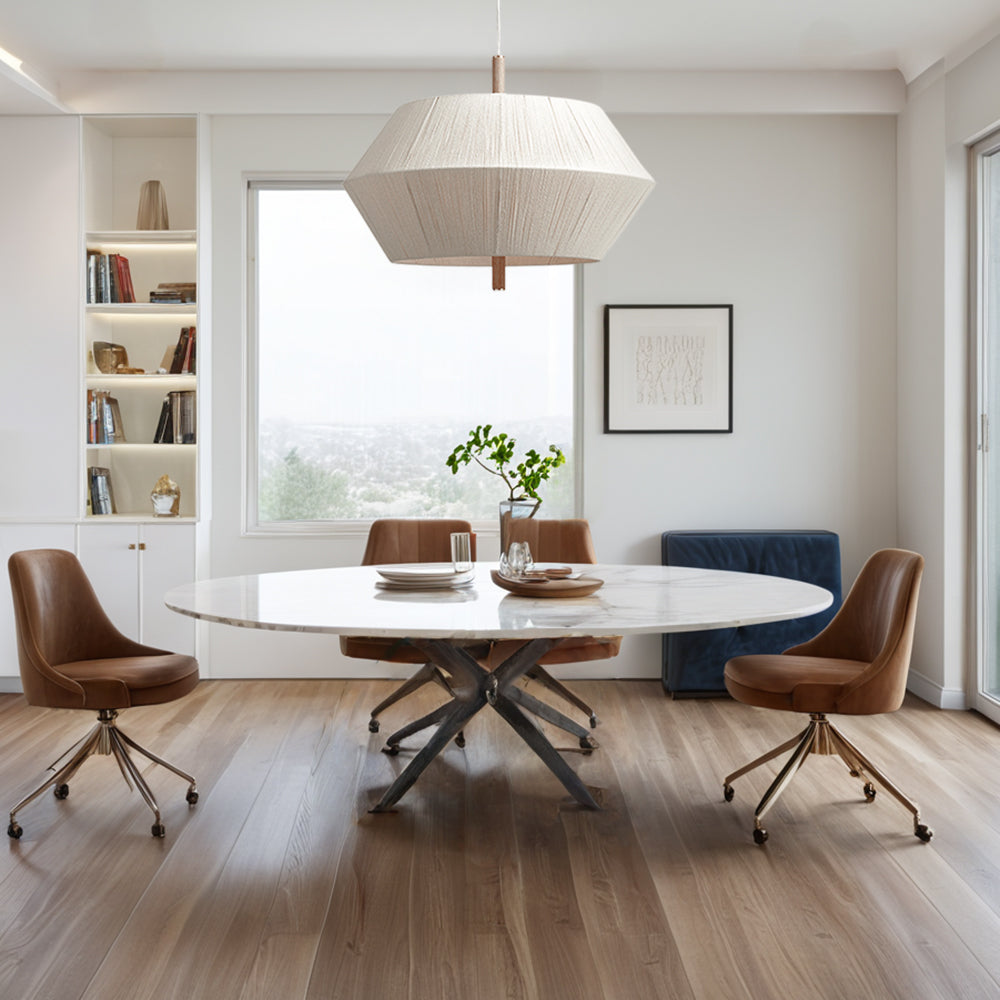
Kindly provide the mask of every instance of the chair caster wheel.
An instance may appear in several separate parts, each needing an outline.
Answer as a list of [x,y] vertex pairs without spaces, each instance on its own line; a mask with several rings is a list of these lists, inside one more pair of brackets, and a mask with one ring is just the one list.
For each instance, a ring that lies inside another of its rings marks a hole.
[[199,800],[199,794],[197,790],[191,787],[186,794],[186,800],[189,805],[195,805]]
[[68,784],[62,783],[54,786],[53,791],[54,797],[57,799],[62,800],[67,798],[69,794],[69,788]]
[[591,751],[599,747],[599,745],[597,741],[590,736],[580,737],[579,742],[580,748],[587,751]]
[[464,749],[466,745],[466,740],[464,734],[461,730],[455,737],[455,745],[461,749]]
[[153,823],[151,830],[153,836],[159,838],[165,838],[165,826],[161,823]]
[[731,802],[734,797],[734,788],[730,785],[726,784],[723,789],[724,799],[727,802]]
[[763,845],[768,839],[768,833],[763,827],[756,827],[753,832],[753,836],[754,842],[758,845]]
[[399,744],[388,744],[383,748],[383,752],[391,756],[398,755],[399,751]]
[[591,728],[596,728],[599,720],[595,714],[591,714],[589,718],[589,724]]
[[379,732],[380,724],[377,718],[371,717],[368,723],[368,728],[370,733],[375,733]]
[[23,831],[19,824],[13,821],[10,822],[7,832],[9,837],[16,840],[21,838]]
[[920,823],[916,826],[914,832],[918,839],[925,843],[929,842],[933,835],[933,831],[925,824]]
[[872,802],[876,797],[877,790],[871,782],[867,782],[864,786],[863,789],[865,797],[868,802]]

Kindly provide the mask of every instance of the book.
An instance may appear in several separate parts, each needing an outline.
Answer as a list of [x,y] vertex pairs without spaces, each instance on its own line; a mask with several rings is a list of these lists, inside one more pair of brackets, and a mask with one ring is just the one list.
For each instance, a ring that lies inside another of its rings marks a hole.
[[103,515],[117,513],[112,487],[110,469],[103,467],[88,467],[91,512],[96,515]]
[[185,390],[168,392],[171,408],[173,443],[178,444],[196,444],[196,408],[195,404],[196,394],[194,390]]
[[131,285],[129,262],[127,258],[119,254],[113,254],[114,272],[116,284],[117,302],[130,303],[135,302],[134,292]]
[[163,400],[154,437],[153,443],[173,443],[173,429],[172,406],[169,394]]
[[115,397],[107,394],[105,398],[105,402],[110,412],[111,418],[111,441],[108,443],[126,443],[126,437],[120,410],[119,400]]
[[188,374],[193,372],[192,363],[195,343],[196,327],[189,327],[189,335],[186,343],[183,361],[181,367],[181,373]]
[[174,353],[169,370],[170,374],[178,374],[182,373],[187,346],[189,340],[191,327],[185,327],[181,329],[175,348]]
[[149,302],[168,303],[192,303],[196,301],[196,282],[160,282],[155,289],[149,292]]
[[129,261],[124,255],[113,253],[108,254],[96,249],[88,248],[86,270],[86,301],[91,304],[128,303],[136,301],[130,273]]

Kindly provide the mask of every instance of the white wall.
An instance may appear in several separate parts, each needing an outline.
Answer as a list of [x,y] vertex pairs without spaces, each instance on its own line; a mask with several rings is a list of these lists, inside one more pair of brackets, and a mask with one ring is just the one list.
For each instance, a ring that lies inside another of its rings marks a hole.
[[975,689],[974,667],[975,587],[970,532],[975,446],[975,396],[970,387],[969,270],[969,218],[968,146],[1000,123],[1000,41],[996,39],[950,70],[938,64],[910,85],[899,129],[899,211],[900,217],[899,322],[899,544],[922,552],[927,559],[910,684],[924,698],[942,706],[962,707]]
[[77,334],[81,311],[82,267],[80,262],[79,119],[50,116],[0,119],[0,179],[2,234],[0,241],[0,340],[2,344],[3,400],[0,413],[0,519],[40,520],[77,517],[81,509],[82,482],[79,457],[82,425],[81,354]]
[[[659,532],[684,527],[821,527],[841,533],[846,584],[872,549],[896,542],[895,255],[895,117],[888,115],[641,115],[617,116],[616,123],[659,185],[605,262],[585,268],[583,331],[583,502],[602,560],[659,563]],[[384,116],[219,116],[212,120],[213,288],[214,508],[210,573],[217,575],[359,561],[364,538],[242,538],[243,204],[246,172],[276,171],[346,173],[376,133]],[[733,435],[603,435],[603,304],[732,303],[735,307]],[[210,657],[212,675],[358,673],[358,665],[338,658],[336,642],[308,636],[275,636],[216,627],[212,631]],[[610,670],[620,676],[659,676],[659,637],[629,640]]]

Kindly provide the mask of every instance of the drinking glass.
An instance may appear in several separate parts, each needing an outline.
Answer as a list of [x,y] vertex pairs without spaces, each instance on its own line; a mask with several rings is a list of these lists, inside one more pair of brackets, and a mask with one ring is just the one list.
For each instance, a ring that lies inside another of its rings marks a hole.
[[457,572],[466,572],[473,568],[471,553],[471,536],[469,532],[457,532],[450,535],[453,568]]
[[506,556],[507,574],[513,577],[519,577],[532,568],[533,563],[528,542],[511,542]]

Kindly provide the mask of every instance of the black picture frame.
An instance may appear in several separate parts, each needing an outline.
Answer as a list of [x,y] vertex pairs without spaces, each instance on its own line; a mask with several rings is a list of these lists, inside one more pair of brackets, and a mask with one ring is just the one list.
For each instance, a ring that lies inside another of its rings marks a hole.
[[733,433],[733,304],[700,304],[692,305],[604,305],[604,433]]

